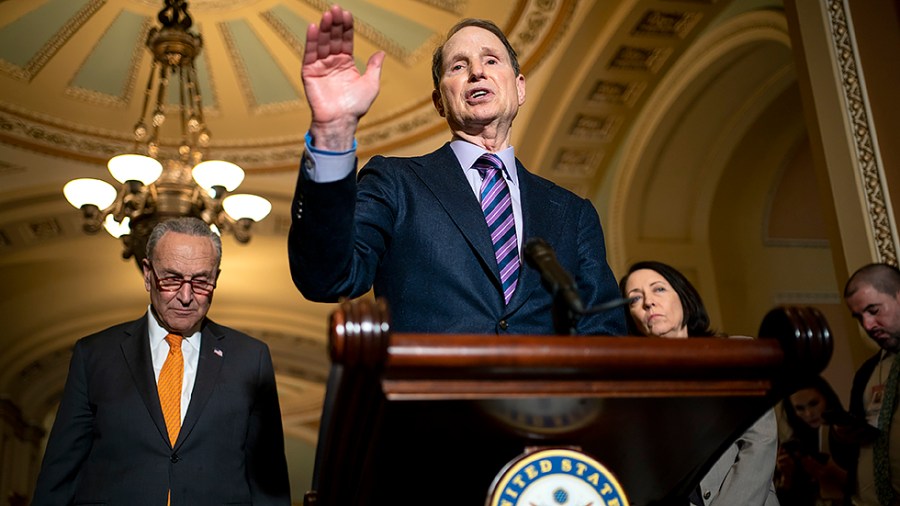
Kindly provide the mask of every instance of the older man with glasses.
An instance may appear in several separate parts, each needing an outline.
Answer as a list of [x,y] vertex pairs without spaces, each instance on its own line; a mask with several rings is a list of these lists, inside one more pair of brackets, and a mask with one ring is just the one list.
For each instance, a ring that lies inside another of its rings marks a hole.
[[267,345],[245,334],[217,324],[206,318],[220,272],[221,239],[197,218],[181,218],[157,224],[149,239],[143,267],[144,286],[150,295],[149,311],[138,320],[120,324],[82,339],[75,344],[64,394],[51,432],[32,504],[36,506],[73,504],[144,505],[219,505],[223,504],[290,505],[290,497],[282,425],[271,356]]

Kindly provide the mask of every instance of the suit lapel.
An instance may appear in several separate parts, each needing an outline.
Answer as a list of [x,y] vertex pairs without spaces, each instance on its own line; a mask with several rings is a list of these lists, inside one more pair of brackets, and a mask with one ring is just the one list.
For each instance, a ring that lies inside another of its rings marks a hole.
[[524,246],[530,238],[542,238],[551,244],[556,243],[561,229],[562,218],[561,214],[562,208],[560,202],[554,199],[554,193],[550,192],[548,186],[552,184],[528,172],[518,161],[516,161],[522,209],[523,232],[522,250],[519,254],[523,264],[520,273],[517,288],[507,308],[506,314],[514,312],[523,305],[533,291],[538,288],[542,289],[540,275],[536,269],[532,268],[525,262],[524,251]]
[[449,144],[445,144],[441,149],[419,158],[413,160],[412,170],[429,189],[469,243],[487,269],[495,279],[498,287],[500,277],[489,233],[482,210]]
[[169,444],[168,435],[160,404],[150,351],[149,340],[149,332],[147,324],[147,313],[126,330],[126,335],[121,344],[121,348],[135,385],[145,405],[165,444]]
[[214,389],[224,361],[226,342],[223,329],[211,321],[207,319],[203,327],[197,372],[189,406],[175,445],[176,450],[190,434]]

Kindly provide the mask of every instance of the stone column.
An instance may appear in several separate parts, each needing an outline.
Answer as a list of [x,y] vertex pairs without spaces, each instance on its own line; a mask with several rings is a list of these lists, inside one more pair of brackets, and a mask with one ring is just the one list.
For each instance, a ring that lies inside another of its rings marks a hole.
[[[895,211],[900,197],[900,145],[892,141],[900,130],[900,103],[895,96],[896,83],[900,81],[900,66],[896,65],[896,48],[900,46],[900,8],[895,0],[785,0],[785,7],[810,139],[819,190],[823,200],[833,202],[834,212],[828,216],[836,276],[841,287],[852,271],[867,263],[882,262],[897,265],[900,248]],[[872,353],[861,334],[860,339],[851,339],[851,351],[857,364]]]

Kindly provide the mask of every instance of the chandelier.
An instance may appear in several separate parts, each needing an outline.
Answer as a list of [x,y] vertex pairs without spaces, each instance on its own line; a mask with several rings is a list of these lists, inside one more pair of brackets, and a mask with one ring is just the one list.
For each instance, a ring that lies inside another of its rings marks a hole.
[[[265,198],[248,194],[231,194],[244,179],[244,171],[233,163],[221,160],[203,160],[209,146],[210,133],[204,120],[202,102],[194,63],[202,48],[202,36],[188,31],[192,25],[186,0],[167,0],[157,17],[162,27],[154,27],[148,34],[146,45],[152,55],[152,67],[144,93],[142,111],[134,128],[134,152],[114,156],[108,163],[109,172],[122,186],[118,189],[99,179],[79,178],[66,183],[63,192],[68,201],[83,212],[85,233],[94,234],[103,228],[123,242],[123,259],[134,257],[140,269],[149,234],[158,222],[175,217],[192,216],[200,218],[218,233],[229,231],[239,243],[249,242],[252,224],[265,218],[271,210],[271,204]],[[181,140],[176,150],[161,149],[161,128],[169,119],[180,126]],[[177,103],[166,104],[170,83],[179,98]]]

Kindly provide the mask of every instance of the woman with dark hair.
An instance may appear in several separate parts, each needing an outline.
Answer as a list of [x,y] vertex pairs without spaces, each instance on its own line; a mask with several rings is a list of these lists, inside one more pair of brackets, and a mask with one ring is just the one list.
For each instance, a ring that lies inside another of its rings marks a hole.
[[[677,296],[683,316],[683,329],[680,324],[677,330],[684,330],[687,334],[679,337],[707,337],[717,335],[710,327],[710,319],[701,298],[696,290],[681,272],[666,264],[655,261],[644,261],[633,264],[630,268],[627,275],[620,280],[620,291],[626,295],[625,284],[631,274],[637,271],[644,270],[655,272],[665,280]],[[661,337],[670,337],[661,334],[652,332],[649,328],[645,328],[633,319],[627,319],[631,335],[653,335]]]
[[[622,296],[633,299],[629,307],[628,328],[634,336],[640,334],[653,337],[678,338],[710,337],[717,335],[710,327],[710,319],[701,298],[694,287],[679,271],[663,263],[647,261],[634,264],[620,282]],[[718,459],[691,495],[690,504],[698,506],[773,506],[779,504],[773,482],[777,445],[777,427],[774,412],[770,410],[741,435]]]
[[855,448],[841,439],[826,420],[827,412],[843,412],[843,407],[838,397],[827,381],[818,375],[798,385],[782,402],[784,417],[789,433],[780,444],[776,468],[776,482],[779,499],[785,504],[801,506],[842,506],[847,504],[847,470],[855,459]]

